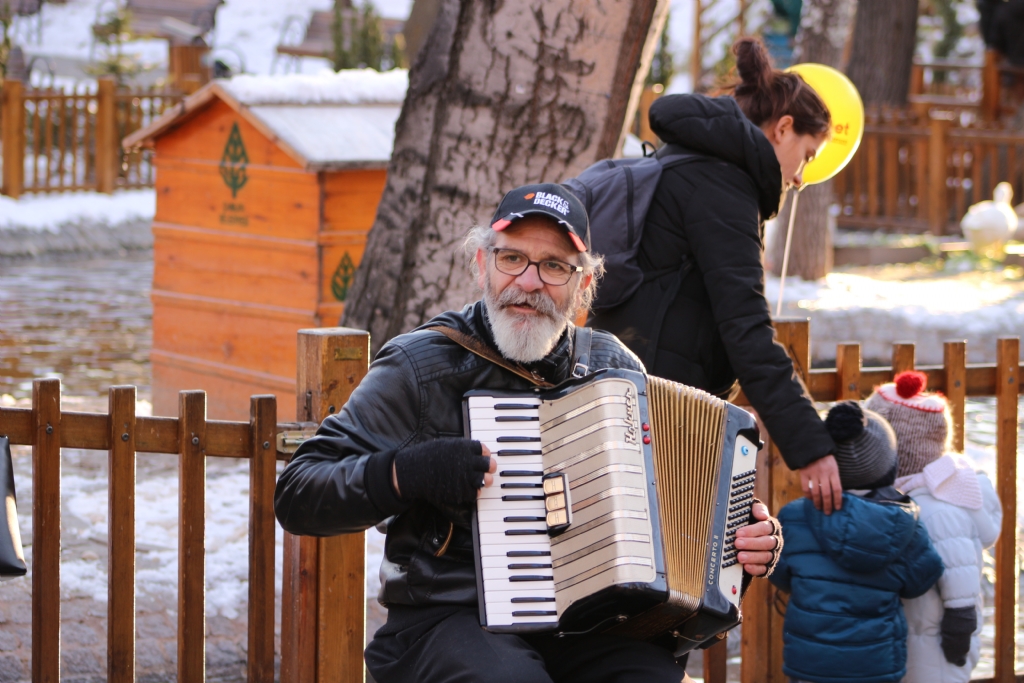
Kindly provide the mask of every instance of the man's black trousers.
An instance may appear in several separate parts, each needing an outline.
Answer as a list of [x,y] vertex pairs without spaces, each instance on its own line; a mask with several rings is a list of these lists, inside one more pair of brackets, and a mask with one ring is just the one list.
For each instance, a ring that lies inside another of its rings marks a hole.
[[420,608],[394,606],[389,612],[388,623],[376,633],[365,654],[367,668],[378,683],[680,683],[685,670],[676,663],[668,650],[646,643],[601,634],[573,636],[557,639],[549,635],[521,636],[486,632],[480,626],[477,608],[448,606]]

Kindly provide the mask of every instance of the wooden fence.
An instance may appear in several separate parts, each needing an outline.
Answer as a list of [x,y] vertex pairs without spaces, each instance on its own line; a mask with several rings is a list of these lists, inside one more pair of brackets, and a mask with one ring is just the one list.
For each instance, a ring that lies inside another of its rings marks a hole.
[[20,81],[4,80],[0,110],[0,139],[3,149],[3,193],[14,198],[26,192],[35,193],[87,190],[109,193],[117,189],[152,187],[154,178],[150,151],[122,152],[120,141],[127,135],[145,126],[184,97],[181,92],[164,90],[118,89],[112,78],[100,78],[95,92],[66,91],[51,89],[26,89]]
[[923,118],[909,110],[878,109],[869,111],[860,150],[834,181],[834,193],[841,210],[836,223],[846,229],[883,229],[901,232],[930,232],[936,235],[959,234],[959,222],[971,204],[991,198],[995,185],[1002,181],[1011,182],[1015,198],[1024,195],[1024,132],[978,127],[958,127],[951,112],[938,112]]
[[[249,423],[206,420],[204,392],[181,392],[178,418],[135,416],[135,387],[111,387],[108,414],[61,412],[59,380],[35,380],[31,409],[0,408],[0,433],[33,449],[32,610],[32,680],[38,683],[57,683],[60,675],[60,449],[64,447],[109,451],[108,681],[123,683],[135,680],[134,578],[135,574],[135,460],[155,452],[179,455],[178,681],[203,681],[205,676],[204,559],[205,459],[209,457],[250,458],[248,681],[274,681],[274,531],[273,498],[276,461],[288,457],[278,447],[340,409],[367,370],[370,339],[365,332],[335,328],[299,332],[298,412],[303,424],[276,424],[276,401],[269,395],[252,397]],[[363,681],[365,539],[361,533],[331,538],[295,537],[285,534],[280,679],[292,683]],[[963,449],[966,397],[997,397],[997,491],[1003,503],[1003,524],[996,550],[995,677],[986,681],[1005,683],[1024,680],[1015,674],[1018,592],[1016,455],[1021,366],[1018,338],[998,340],[996,364],[968,365],[965,342],[947,342],[943,366],[917,367],[928,375],[928,389],[945,392],[953,411],[955,448]],[[875,386],[915,366],[913,343],[894,344],[891,367],[862,368],[859,344],[839,344],[836,368],[810,369],[810,326],[806,320],[776,322],[778,336],[816,401],[865,398]],[[786,600],[768,581],[754,581],[745,597],[740,681],[744,683],[781,683],[782,617],[778,606]],[[771,443],[758,457],[758,494],[774,511],[801,495],[798,474],[787,470],[777,449]],[[705,680],[709,683],[726,681],[725,642],[705,652]]]

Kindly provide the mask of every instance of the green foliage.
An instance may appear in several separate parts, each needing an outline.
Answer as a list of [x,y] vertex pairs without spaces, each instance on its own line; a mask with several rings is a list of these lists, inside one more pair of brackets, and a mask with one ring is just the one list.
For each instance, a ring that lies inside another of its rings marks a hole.
[[671,17],[666,17],[666,26],[661,34],[657,50],[653,57],[650,69],[647,76],[646,85],[661,84],[667,88],[676,72],[674,56],[670,46],[669,34],[667,27]]
[[13,21],[13,12],[10,0],[0,0],[0,78],[6,77],[7,69],[7,64],[13,45],[10,35],[10,31]]
[[[957,0],[926,0],[927,10],[942,21],[942,38],[934,45],[933,52],[935,57],[941,59],[951,57],[959,41],[963,37],[965,30],[963,25],[958,21],[957,12]],[[945,73],[940,72],[937,76],[945,77]]]
[[332,25],[333,52],[330,56],[335,70],[354,68],[370,68],[383,71],[386,48],[381,19],[372,2],[368,0],[359,9],[348,6],[343,0],[336,0]]
[[130,9],[119,5],[115,10],[108,13],[103,21],[94,27],[94,32],[97,42],[102,46],[102,58],[86,67],[85,72],[97,77],[113,76],[119,86],[125,85],[128,80],[142,72],[145,69],[136,55],[124,53],[124,44],[136,38],[131,31],[132,17]]

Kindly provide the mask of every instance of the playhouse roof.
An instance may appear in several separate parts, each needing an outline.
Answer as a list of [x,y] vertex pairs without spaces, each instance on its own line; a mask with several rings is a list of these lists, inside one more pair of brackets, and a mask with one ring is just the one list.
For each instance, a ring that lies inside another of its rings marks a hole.
[[395,126],[408,83],[407,70],[397,70],[381,73],[367,69],[312,75],[262,76],[239,76],[229,80],[213,81],[166,112],[149,126],[130,135],[123,142],[125,149],[153,143],[154,139],[187,121],[215,98],[224,101],[308,170],[385,167],[391,157]]

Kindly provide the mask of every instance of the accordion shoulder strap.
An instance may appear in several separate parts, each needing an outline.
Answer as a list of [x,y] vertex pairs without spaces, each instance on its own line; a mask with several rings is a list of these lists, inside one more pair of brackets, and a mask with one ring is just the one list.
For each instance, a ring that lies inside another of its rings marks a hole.
[[593,336],[593,329],[588,327],[581,327],[577,326],[575,329],[574,346],[574,363],[572,371],[572,377],[579,378],[586,376],[590,371],[589,369],[591,348]]
[[504,358],[477,338],[446,326],[433,326],[425,329],[443,334],[456,343],[473,353],[529,381],[537,386],[546,387],[555,386],[534,373],[523,367]]

